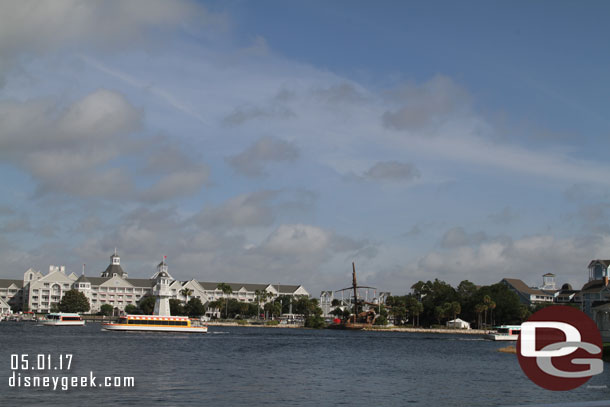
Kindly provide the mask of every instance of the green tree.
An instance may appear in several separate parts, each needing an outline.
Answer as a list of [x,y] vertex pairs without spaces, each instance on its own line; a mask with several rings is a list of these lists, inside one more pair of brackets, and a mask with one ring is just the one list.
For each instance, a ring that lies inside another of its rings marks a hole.
[[419,320],[419,316],[424,310],[424,308],[423,303],[422,303],[418,301],[414,306],[413,309],[414,314],[417,319],[417,326],[420,326]]
[[440,306],[436,306],[434,309],[434,315],[437,321],[437,324],[441,325],[441,321],[444,317],[445,318],[447,310],[446,307]]
[[[224,302],[222,299],[218,299],[208,303],[208,309],[212,309],[220,311],[222,308],[224,304]],[[215,314],[214,317],[215,318],[216,318]]]
[[180,316],[185,314],[185,311],[181,301],[177,299],[171,299],[169,300],[170,310],[170,314],[174,316]]
[[185,309],[188,316],[193,317],[195,318],[200,317],[205,314],[205,308],[200,299],[198,298],[191,298],[191,299],[186,306]]
[[322,311],[320,307],[317,299],[311,299],[306,296],[299,296],[293,301],[293,305],[294,313],[303,315],[305,319],[305,326],[311,328],[321,328],[326,325],[322,316]]
[[313,315],[305,319],[305,327],[310,328],[316,329],[320,329],[326,327],[326,323],[323,318],[319,315]]
[[264,305],[264,309],[273,320],[274,315],[275,316],[279,316],[281,312],[281,304],[278,302],[269,302]]
[[404,305],[400,304],[401,305],[396,305],[392,306],[389,312],[389,313],[392,317],[395,325],[402,325],[406,319],[407,317],[407,309]]
[[453,316],[453,320],[455,320],[456,319],[458,314],[460,314],[461,310],[461,305],[459,302],[455,301],[453,302],[451,302],[449,308],[450,312]]
[[477,288],[475,284],[467,280],[462,280],[464,281],[460,282],[457,288],[457,293],[461,302],[465,301],[472,297],[477,291]]
[[186,305],[189,301],[189,297],[193,292],[193,290],[186,287],[181,290],[180,289],[180,294],[184,296],[185,298],[184,304],[185,303]]
[[[519,300],[519,297],[504,284],[497,283],[490,286],[484,286],[479,289],[473,298],[474,304],[484,304],[489,306],[493,302],[496,308],[493,308],[494,324],[500,325],[517,324],[523,322],[521,310],[522,305]],[[489,301],[485,303],[485,296],[489,296]],[[490,311],[491,307],[487,309]]]
[[[415,326],[416,320],[418,320],[420,315],[423,310],[423,304],[417,299],[415,295],[407,295],[405,301],[406,305],[406,309],[410,317],[413,326]],[[418,323],[419,326],[419,320]]]
[[487,307],[484,303],[480,303],[475,306],[475,311],[477,314],[478,328],[481,329],[482,325],[482,314],[485,310],[486,312]]
[[138,306],[144,315],[152,315],[154,311],[154,307],[156,302],[156,297],[154,296],[145,296],[140,299]]
[[433,281],[428,281],[426,282],[420,281],[412,286],[413,295],[422,302],[424,308],[421,314],[422,325],[428,326],[436,321],[438,323],[443,317],[439,318],[439,314],[436,309],[438,307],[443,308],[444,304],[459,300],[459,297],[456,291],[452,286],[445,282],[437,279]]
[[260,311],[261,305],[265,304],[267,300],[271,297],[272,297],[272,293],[269,292],[265,290],[256,290],[255,293],[256,300],[258,308],[257,318],[258,317],[260,317]]
[[75,289],[71,289],[65,293],[58,305],[59,312],[81,313],[90,311],[90,304],[88,299],[85,294]]
[[223,282],[222,282],[217,285],[217,289],[218,289],[223,292],[223,293],[225,297],[225,318],[228,318],[228,299],[227,295],[231,294],[233,293],[232,289],[230,285]]
[[490,321],[491,325],[494,325],[493,311],[497,306],[496,302],[492,300],[491,300],[488,305],[488,307],[490,311]]
[[484,295],[483,300],[483,304],[485,305],[484,312],[484,323],[487,327],[487,311],[490,309],[490,305],[492,301],[491,297],[488,295]]
[[112,306],[109,304],[104,304],[100,307],[100,311],[99,314],[106,316],[112,316],[114,311]]
[[125,306],[125,312],[128,314],[138,314],[140,310],[139,311],[138,307],[132,304],[129,304]]

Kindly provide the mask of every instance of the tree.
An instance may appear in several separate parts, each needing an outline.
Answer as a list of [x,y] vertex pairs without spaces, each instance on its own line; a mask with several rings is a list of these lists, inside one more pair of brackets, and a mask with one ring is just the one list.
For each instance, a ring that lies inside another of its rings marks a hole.
[[415,322],[416,318],[419,319],[419,316],[423,310],[423,304],[419,301],[417,299],[414,295],[408,295],[406,299],[406,309],[410,316],[412,322],[412,326],[415,326]]
[[58,306],[59,311],[62,312],[80,313],[90,311],[90,304],[88,299],[85,294],[75,289],[71,289],[65,293]]
[[192,298],[188,303],[186,306],[186,311],[189,317],[200,317],[205,314],[205,308],[200,299],[198,298]]
[[484,311],[486,311],[487,307],[485,304],[481,303],[482,304],[477,304],[475,307],[475,312],[477,313],[478,321],[478,328],[481,329],[481,316]]
[[319,329],[326,327],[326,323],[323,318],[319,315],[314,315],[305,319],[305,323],[304,326],[308,328]]
[[394,305],[390,310],[389,314],[393,317],[394,324],[399,325],[403,324],[406,319],[407,315],[407,310],[405,306],[403,305]]
[[419,326],[419,315],[424,311],[424,307],[422,303],[418,301],[414,307],[413,309],[415,314],[415,316],[417,319],[417,326]]
[[258,309],[257,317],[261,316],[260,315],[260,310],[261,304],[263,304],[267,301],[268,297],[269,299],[272,295],[273,294],[265,290],[256,290],[255,293]]
[[185,298],[184,304],[188,303],[189,299],[188,297],[193,293],[193,290],[186,287],[181,290],[180,289],[180,294],[182,294]]
[[154,311],[155,301],[156,303],[156,297],[152,296],[145,296],[140,299],[139,303],[139,307],[143,314],[147,315],[151,315]]
[[424,308],[421,314],[423,325],[428,326],[436,321],[437,324],[445,316],[439,316],[443,314],[436,311],[437,307],[443,308],[444,304],[459,300],[459,297],[456,291],[452,286],[445,282],[437,279],[433,281],[428,281],[426,282],[420,281],[412,286],[413,293],[412,295],[422,302]]
[[483,300],[483,304],[485,305],[484,312],[484,324],[487,325],[487,311],[489,308],[491,301],[492,301],[490,296],[488,295],[484,295]]
[[[212,309],[219,310],[220,313],[220,311],[224,302],[222,299],[218,299],[208,303],[208,309]],[[214,318],[216,318],[216,314],[214,314]]]
[[185,311],[181,301],[177,299],[171,299],[169,300],[170,310],[170,314],[174,316],[184,315]]
[[[521,310],[522,305],[517,294],[512,291],[503,283],[497,283],[490,286],[482,286],[472,298],[474,304],[484,304],[490,306],[493,301],[495,308],[493,308],[493,314],[494,324],[501,325],[514,324],[518,324],[524,321]],[[489,301],[485,303],[485,296],[489,296]],[[488,311],[492,309],[489,306]]]
[[232,289],[230,285],[223,282],[222,282],[217,285],[217,289],[221,290],[225,296],[225,314],[225,318],[228,318],[228,297],[226,297],[226,295],[231,294],[233,293]]
[[450,303],[449,303],[447,308],[450,314],[453,315],[453,319],[454,321],[457,317],[457,313],[458,315],[461,311],[461,306],[459,302],[455,301]]
[[281,312],[281,306],[279,302],[269,302],[265,304],[264,309],[270,316],[273,319],[274,314],[279,316]]
[[136,306],[132,304],[129,304],[125,306],[125,312],[128,314],[138,314],[140,311],[137,306]]
[[471,297],[476,293],[477,289],[476,285],[473,283],[467,280],[462,280],[464,281],[460,282],[457,288],[457,292],[459,297],[461,301],[465,301]]
[[449,305],[447,304],[443,305],[445,306],[436,306],[434,309],[434,314],[438,324],[440,325],[441,324],[441,320],[446,317],[448,309],[447,309],[446,305]]
[[103,304],[100,308],[100,314],[106,316],[112,316],[113,312],[113,308],[112,305],[108,304]]
[[312,328],[321,328],[326,325],[323,318],[321,317],[322,311],[320,307],[317,299],[311,299],[306,296],[298,296],[293,303],[294,312],[297,314],[302,314],[305,319],[305,327]]
[[490,311],[490,321],[491,325],[494,325],[493,312],[493,311],[496,307],[496,303],[492,300],[491,300],[488,305],[488,307]]

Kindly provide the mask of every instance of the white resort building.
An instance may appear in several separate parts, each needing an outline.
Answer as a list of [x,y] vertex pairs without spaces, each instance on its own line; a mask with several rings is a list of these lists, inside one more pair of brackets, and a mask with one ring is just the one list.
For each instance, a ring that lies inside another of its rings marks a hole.
[[[167,272],[167,265],[164,260],[157,267],[156,273],[148,279],[132,278],[122,269],[119,256],[115,253],[110,256],[110,263],[99,277],[78,276],[73,273],[67,274],[64,266],[49,266],[49,272],[45,275],[30,268],[24,274],[23,280],[0,279],[0,310],[8,305],[15,310],[28,310],[41,313],[50,312],[53,305],[59,303],[65,292],[73,288],[84,293],[87,297],[91,306],[90,313],[97,313],[104,304],[110,304],[116,313],[123,312],[127,305],[136,305],[143,296],[154,294],[157,274],[162,271]],[[281,295],[306,296],[310,295],[302,285],[257,284],[227,283],[233,292],[225,295],[218,287],[219,282],[204,282],[195,280],[181,281],[172,279],[170,286],[171,298],[187,301],[192,298],[199,298],[204,305],[221,298],[232,298],[242,302],[256,302],[256,291],[265,291],[271,294],[268,300]],[[187,299],[185,293],[189,294]]]

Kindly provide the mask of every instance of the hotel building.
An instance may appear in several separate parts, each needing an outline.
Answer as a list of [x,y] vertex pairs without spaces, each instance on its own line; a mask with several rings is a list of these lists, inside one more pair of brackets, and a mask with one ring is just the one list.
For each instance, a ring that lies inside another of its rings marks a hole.
[[[97,313],[104,304],[110,304],[116,313],[123,312],[127,305],[137,305],[139,300],[146,295],[152,295],[156,284],[156,276],[159,271],[168,267],[164,260],[157,267],[157,271],[150,279],[130,278],[121,266],[121,258],[115,253],[110,256],[110,263],[99,277],[78,276],[73,273],[67,274],[64,266],[50,266],[47,275],[29,268],[24,274],[23,280],[0,279],[0,305],[5,304],[14,309],[27,310],[41,313],[50,312],[54,304],[59,303],[65,292],[73,288],[83,293],[89,300],[91,308],[89,313]],[[280,295],[301,296],[311,296],[302,285],[226,283],[232,288],[232,293],[226,294],[219,290],[217,282],[204,282],[195,280],[181,281],[172,279],[170,287],[172,298],[187,301],[192,298],[199,298],[204,305],[221,298],[235,299],[242,302],[256,302],[256,291],[265,291],[271,294],[269,300]],[[188,294],[188,299],[184,294]]]

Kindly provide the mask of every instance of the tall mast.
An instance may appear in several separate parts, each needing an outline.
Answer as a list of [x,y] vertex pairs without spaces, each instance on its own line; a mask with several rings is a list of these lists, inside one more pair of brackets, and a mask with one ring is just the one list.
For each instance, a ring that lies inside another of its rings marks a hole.
[[358,311],[358,303],[357,284],[355,268],[355,264],[356,263],[352,262],[353,270],[353,282],[354,302],[354,313],[357,317]]

